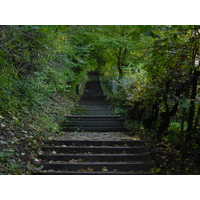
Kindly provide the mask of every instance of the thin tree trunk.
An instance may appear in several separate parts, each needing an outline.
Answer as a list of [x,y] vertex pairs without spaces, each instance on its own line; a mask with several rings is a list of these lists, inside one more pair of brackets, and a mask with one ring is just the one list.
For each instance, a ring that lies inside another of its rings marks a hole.
[[193,122],[195,111],[195,105],[194,101],[196,97],[197,91],[197,81],[198,83],[197,79],[198,81],[199,72],[195,70],[194,75],[192,88],[191,103],[189,114],[188,125],[187,132],[191,132],[193,128]]
[[180,135],[180,154],[181,162],[183,162],[185,158],[186,151],[184,139],[184,125],[185,119],[186,109],[184,108],[182,112],[181,126]]
[[198,110],[195,122],[193,130],[194,131],[198,130],[197,129],[198,124],[200,116],[200,108],[199,106]]

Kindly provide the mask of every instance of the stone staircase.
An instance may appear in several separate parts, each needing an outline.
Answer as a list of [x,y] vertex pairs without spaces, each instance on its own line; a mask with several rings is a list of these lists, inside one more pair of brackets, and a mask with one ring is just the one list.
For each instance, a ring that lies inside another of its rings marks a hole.
[[[91,138],[88,140],[75,138],[76,140],[70,139],[72,140],[53,140],[45,141],[42,149],[43,153],[39,157],[43,169],[36,172],[34,174],[55,175],[125,175],[146,174],[150,174],[149,171],[153,166],[148,148],[146,148],[145,141],[139,140],[104,140],[92,140]],[[72,114],[72,115],[64,117],[66,120],[62,122],[61,126],[63,131],[67,133],[76,132],[95,132],[99,134],[118,132],[124,132],[126,131],[122,117],[114,114],[113,110],[103,93],[97,76],[92,75],[93,80],[89,82],[86,86],[85,92]]]
[[42,148],[43,154],[38,157],[42,159],[42,163],[43,169],[35,174],[52,175],[143,175],[152,174],[148,172],[153,166],[150,155],[148,152],[148,148],[145,147],[145,142],[140,140],[113,141],[106,140],[102,141],[94,140],[95,141],[81,140],[77,141],[69,140],[50,140],[45,142],[45,146]]

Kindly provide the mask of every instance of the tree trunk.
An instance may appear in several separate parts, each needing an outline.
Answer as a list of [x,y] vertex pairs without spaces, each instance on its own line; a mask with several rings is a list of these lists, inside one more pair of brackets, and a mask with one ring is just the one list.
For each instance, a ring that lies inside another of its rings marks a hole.
[[125,65],[126,55],[128,51],[125,47],[124,50],[121,46],[119,49],[119,50],[116,55],[117,57],[117,68],[118,66],[119,77],[118,81],[121,82],[119,81],[123,78],[124,72],[125,71],[121,68]]
[[187,131],[188,133],[192,133],[191,132],[193,128],[193,121],[195,113],[195,105],[194,101],[196,97],[197,91],[197,85],[199,74],[199,72],[195,70],[193,80],[192,89],[191,100],[192,98],[190,105],[191,103],[189,114],[188,124]]
[[154,104],[153,106],[152,104],[152,109],[151,116],[143,121],[143,123],[144,127],[150,129],[152,126],[152,122],[155,121],[158,115],[159,109],[158,104]]
[[184,108],[182,112],[181,126],[180,135],[180,154],[181,162],[183,162],[185,158],[186,152],[186,148],[184,140],[184,125],[185,119],[186,109]]
[[163,134],[168,127],[170,123],[170,119],[174,114],[175,116],[179,103],[178,101],[173,107],[171,111],[169,112],[163,112],[160,114],[162,119],[162,121],[158,129],[157,134],[157,140],[161,135],[162,134]]
[[193,130],[195,132],[197,129],[198,124],[200,116],[200,108],[199,106],[198,110],[195,122]]

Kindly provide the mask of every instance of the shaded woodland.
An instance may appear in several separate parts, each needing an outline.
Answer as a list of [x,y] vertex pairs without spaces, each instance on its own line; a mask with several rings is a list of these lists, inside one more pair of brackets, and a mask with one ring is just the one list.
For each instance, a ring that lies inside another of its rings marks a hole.
[[142,139],[146,139],[150,141],[156,166],[152,171],[161,174],[200,174],[200,88],[199,83],[200,69],[200,26],[194,25],[111,25],[102,26],[65,25],[34,26],[16,25],[14,26],[0,26],[0,163],[0,174],[31,174],[37,167],[38,160],[37,156],[40,152],[40,147],[44,139],[51,138],[61,134],[59,125],[64,115],[69,114],[81,96],[88,78],[88,72],[96,71],[100,74],[100,78],[104,91],[115,108],[115,113],[123,115],[129,134],[137,135]]

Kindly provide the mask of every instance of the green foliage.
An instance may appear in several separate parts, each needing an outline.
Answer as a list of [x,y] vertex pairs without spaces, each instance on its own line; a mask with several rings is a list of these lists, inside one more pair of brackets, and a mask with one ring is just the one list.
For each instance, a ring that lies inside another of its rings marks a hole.
[[171,122],[169,126],[168,131],[173,132],[171,133],[179,134],[180,132],[180,127],[181,127],[180,123],[176,122]]
[[127,120],[126,125],[127,129],[135,135],[136,133],[136,135],[140,135],[141,139],[142,138],[146,135],[143,135],[144,129],[143,125],[140,123],[136,121]]
[[[0,91],[1,99],[1,112],[8,110],[14,110],[29,106],[31,108],[38,105],[53,92],[60,91],[69,91],[71,84],[66,83],[72,83],[76,78],[76,73],[75,71],[78,63],[74,65],[72,58],[74,55],[73,49],[67,40],[65,29],[55,26],[0,26],[1,33],[0,36],[1,40],[0,59],[1,72],[0,77],[1,87]],[[56,28],[60,29],[59,32],[55,32]]]
[[[167,131],[167,135],[165,136],[163,136],[162,140],[166,142],[171,144],[172,148],[174,148],[174,147],[179,149],[180,147],[180,138],[181,124],[178,122],[171,122],[169,126]],[[185,131],[187,127],[186,122],[184,125],[184,131]]]

